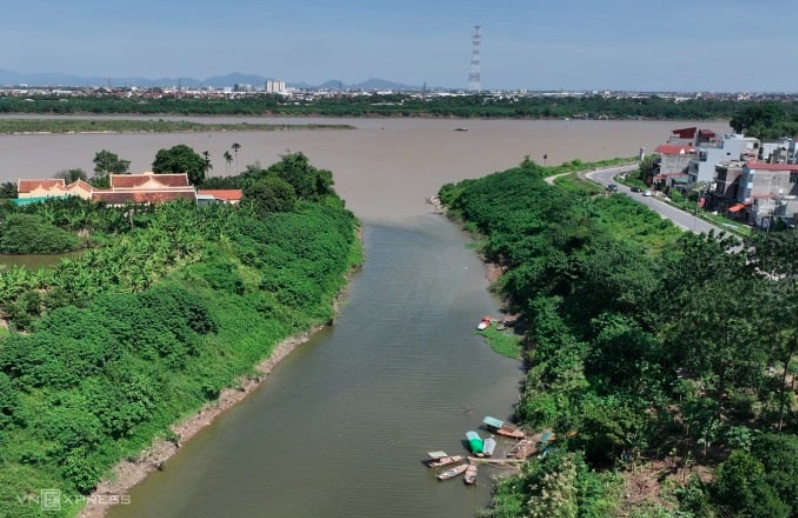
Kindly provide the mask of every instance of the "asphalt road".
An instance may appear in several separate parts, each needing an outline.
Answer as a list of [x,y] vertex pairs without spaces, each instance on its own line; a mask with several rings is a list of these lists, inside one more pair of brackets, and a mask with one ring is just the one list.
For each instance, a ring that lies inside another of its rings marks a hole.
[[586,173],[584,176],[605,186],[616,183],[617,187],[617,192],[626,194],[635,200],[646,205],[652,210],[660,214],[663,218],[671,220],[674,224],[685,230],[699,234],[714,230],[716,234],[722,231],[721,227],[709,223],[689,213],[674,207],[661,200],[655,195],[647,197],[640,193],[632,193],[630,188],[617,183],[613,180],[614,176],[620,173],[634,171],[638,169],[637,165],[603,169]]

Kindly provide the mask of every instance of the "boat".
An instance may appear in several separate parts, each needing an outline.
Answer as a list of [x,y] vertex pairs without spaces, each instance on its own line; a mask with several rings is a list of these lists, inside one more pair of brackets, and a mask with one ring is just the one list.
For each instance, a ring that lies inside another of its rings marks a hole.
[[472,485],[476,482],[478,471],[478,466],[475,464],[469,464],[465,472],[465,476],[464,480],[465,484]]
[[483,420],[483,423],[488,430],[505,437],[520,440],[524,439],[526,436],[525,432],[512,425],[490,416],[486,416]]
[[463,460],[463,456],[460,455],[448,456],[438,457],[427,461],[426,464],[429,468],[437,468],[449,465]]
[[492,456],[495,450],[497,443],[495,439],[491,436],[484,440],[484,452],[486,456]]
[[463,132],[468,131],[468,128],[464,127],[459,127],[454,130],[456,131]]
[[467,464],[460,464],[449,469],[437,475],[437,478],[442,481],[445,480],[450,479],[464,473],[469,465]]
[[477,432],[473,431],[466,432],[466,438],[469,444],[469,446],[473,454],[479,457],[484,456],[484,442]]
[[488,328],[491,324],[492,320],[490,316],[485,316],[480,322],[477,327],[478,330],[484,330]]

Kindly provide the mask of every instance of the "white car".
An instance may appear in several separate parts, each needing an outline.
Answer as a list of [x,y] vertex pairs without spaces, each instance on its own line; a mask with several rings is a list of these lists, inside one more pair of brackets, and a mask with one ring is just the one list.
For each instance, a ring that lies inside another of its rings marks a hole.
[[652,196],[652,192],[650,190],[646,190],[643,194],[643,196],[648,197]]

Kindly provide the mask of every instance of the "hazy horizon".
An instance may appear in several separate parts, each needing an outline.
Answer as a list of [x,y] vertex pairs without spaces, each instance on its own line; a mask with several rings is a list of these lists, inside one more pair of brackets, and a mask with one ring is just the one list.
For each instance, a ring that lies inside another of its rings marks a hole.
[[0,43],[7,51],[0,68],[21,73],[59,73],[101,77],[191,77],[199,79],[228,74],[232,71],[315,85],[334,79],[350,85],[375,77],[403,84],[466,88],[470,69],[473,25],[482,26],[480,73],[482,89],[764,92],[794,91],[798,72],[785,61],[782,50],[792,48],[792,17],[770,15],[760,5],[756,11],[740,0],[708,0],[698,3],[675,0],[660,7],[630,0],[585,3],[574,0],[507,0],[495,6],[476,1],[354,0],[343,3],[309,0],[299,5],[242,0],[231,4],[208,0],[197,0],[191,4],[146,0],[130,3],[81,0],[65,3],[55,0],[33,0],[6,5]]

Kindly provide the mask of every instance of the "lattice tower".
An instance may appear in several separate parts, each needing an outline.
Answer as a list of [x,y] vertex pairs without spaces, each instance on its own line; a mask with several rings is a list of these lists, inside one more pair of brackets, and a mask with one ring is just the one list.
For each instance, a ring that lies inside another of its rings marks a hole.
[[480,54],[481,37],[480,26],[474,26],[474,31],[472,41],[472,55],[470,65],[470,70],[468,78],[468,89],[477,93],[481,92]]

